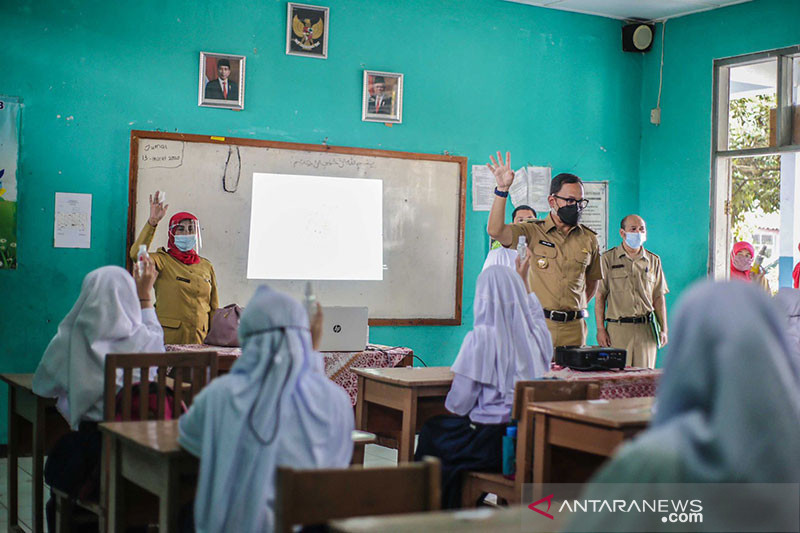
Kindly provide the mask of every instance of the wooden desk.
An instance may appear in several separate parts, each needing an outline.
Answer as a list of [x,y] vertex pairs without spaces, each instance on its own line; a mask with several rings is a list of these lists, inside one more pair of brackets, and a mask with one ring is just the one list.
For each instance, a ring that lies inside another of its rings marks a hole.
[[[110,533],[125,531],[125,484],[131,483],[156,495],[159,502],[159,532],[178,532],[178,514],[182,504],[186,503],[193,497],[199,471],[199,460],[181,447],[178,442],[178,420],[157,420],[159,421],[109,422],[99,424],[100,429],[110,437],[110,455],[108,524]],[[354,455],[360,446],[362,464],[364,445],[375,441],[375,434],[353,430]]]
[[398,448],[398,462],[408,462],[413,459],[414,449],[414,436],[424,422],[431,416],[448,413],[443,405],[453,379],[453,375],[449,367],[407,367],[409,368],[351,369],[358,377],[358,391],[356,407],[356,429],[375,433],[381,438],[380,443]]
[[654,398],[632,398],[609,400],[594,400],[534,403],[526,407],[534,413],[535,421],[533,483],[538,484],[550,482],[551,446],[558,446],[602,456],[611,456],[620,444],[646,428],[651,418]]
[[[351,518],[331,521],[329,525],[332,531],[340,533],[380,533],[388,531],[395,533],[415,533],[432,531],[441,532],[472,532],[517,533],[525,531],[525,524],[535,520],[537,515],[525,506],[516,506],[507,508],[482,508],[453,511],[445,511]],[[561,524],[554,522],[552,531],[558,531]],[[537,528],[531,530],[542,531],[541,523]]]
[[8,531],[21,531],[18,521],[18,457],[30,454],[32,458],[32,480],[33,504],[32,529],[34,533],[42,533],[44,529],[44,488],[43,471],[44,455],[60,437],[69,431],[68,424],[55,408],[55,400],[38,396],[32,392],[33,374],[0,374],[0,378],[7,383],[9,392],[8,403],[8,454],[7,477],[8,509]]

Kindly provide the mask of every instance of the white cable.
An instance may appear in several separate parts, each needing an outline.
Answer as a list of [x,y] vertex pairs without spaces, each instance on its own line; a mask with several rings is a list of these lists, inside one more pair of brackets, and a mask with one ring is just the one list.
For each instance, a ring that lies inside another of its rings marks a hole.
[[662,89],[663,77],[664,55],[664,42],[665,30],[667,19],[662,22],[662,32],[661,55],[660,68],[659,87],[657,105],[657,109],[660,109],[660,104]]

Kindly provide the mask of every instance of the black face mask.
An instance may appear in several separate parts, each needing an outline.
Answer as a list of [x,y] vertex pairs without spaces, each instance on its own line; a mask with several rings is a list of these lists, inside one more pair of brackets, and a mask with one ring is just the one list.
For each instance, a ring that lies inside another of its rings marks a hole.
[[577,226],[581,217],[581,211],[579,211],[577,203],[572,205],[569,205],[558,208],[557,214],[561,221],[570,226]]

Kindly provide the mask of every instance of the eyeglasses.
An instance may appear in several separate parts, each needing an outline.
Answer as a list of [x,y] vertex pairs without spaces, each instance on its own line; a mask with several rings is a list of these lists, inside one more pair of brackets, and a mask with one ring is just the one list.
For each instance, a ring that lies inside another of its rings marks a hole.
[[584,210],[590,201],[586,199],[581,199],[567,198],[559,196],[554,194],[553,196],[558,199],[565,201],[568,206],[575,205],[577,204],[579,210]]

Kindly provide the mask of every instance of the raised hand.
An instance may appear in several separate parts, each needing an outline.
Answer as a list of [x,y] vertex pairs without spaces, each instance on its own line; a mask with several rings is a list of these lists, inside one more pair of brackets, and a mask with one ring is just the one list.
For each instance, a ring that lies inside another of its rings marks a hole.
[[501,152],[497,151],[497,160],[495,160],[493,156],[490,156],[491,163],[487,165],[494,175],[496,180],[498,189],[506,191],[512,185],[514,178],[514,173],[510,167],[510,152],[506,152],[506,159],[504,163]]
[[150,215],[148,221],[150,225],[155,227],[162,218],[166,215],[169,205],[164,205],[163,202],[156,202],[153,194],[149,195],[150,211]]

